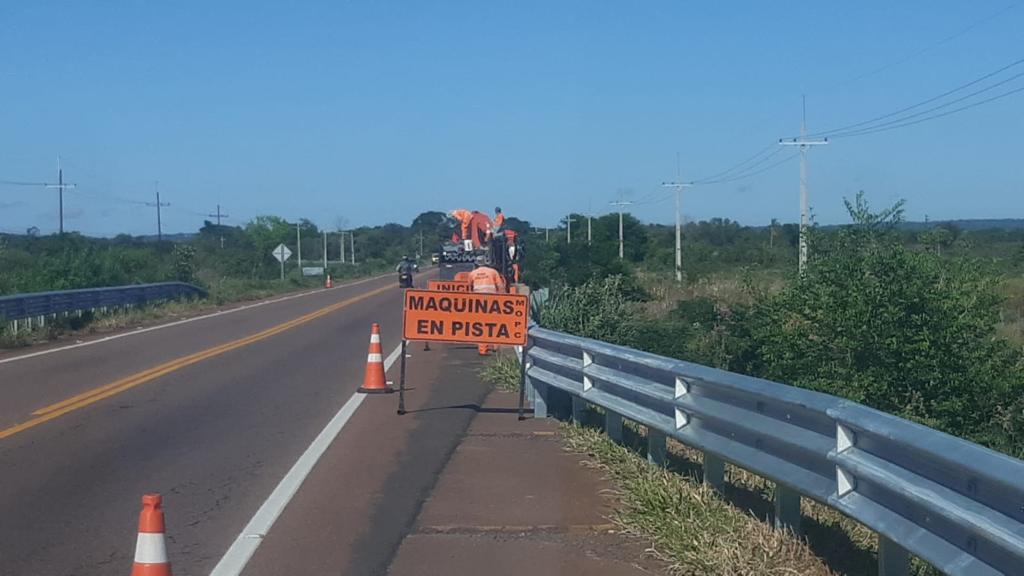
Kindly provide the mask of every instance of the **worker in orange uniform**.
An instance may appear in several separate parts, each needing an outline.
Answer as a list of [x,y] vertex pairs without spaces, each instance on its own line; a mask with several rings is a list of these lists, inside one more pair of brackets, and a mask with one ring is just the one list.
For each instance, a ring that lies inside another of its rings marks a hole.
[[[505,280],[496,270],[488,265],[486,256],[481,255],[476,258],[475,263],[475,268],[469,275],[472,291],[478,293],[505,293]],[[497,349],[486,344],[478,344],[478,353],[486,356],[491,348]]]
[[520,269],[517,246],[517,233],[513,230],[507,229],[503,232],[506,239],[506,243],[508,255],[513,271],[513,281],[518,284],[520,281]]
[[470,225],[473,215],[470,211],[462,209],[455,209],[450,212],[449,215],[460,223],[461,231],[461,238],[467,250],[473,250],[470,236]]
[[501,231],[503,225],[505,220],[505,217],[500,207],[495,207],[495,217],[493,221],[493,225],[494,231]]

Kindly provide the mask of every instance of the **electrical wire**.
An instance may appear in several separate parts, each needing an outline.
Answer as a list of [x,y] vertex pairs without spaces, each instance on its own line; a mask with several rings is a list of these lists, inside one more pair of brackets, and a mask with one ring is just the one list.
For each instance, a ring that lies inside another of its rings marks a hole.
[[780,160],[758,170],[729,178],[712,181],[703,182],[702,184],[713,184],[728,183],[737,181],[752,177],[761,174],[781,165],[795,158],[799,155],[799,151],[787,156]]
[[1019,6],[1019,2],[1013,2],[994,13],[973,22],[957,32],[941,39],[903,58],[883,65],[872,70],[836,84],[827,89],[829,91],[837,89],[875,75],[884,71],[912,60],[940,46],[958,38]]
[[916,120],[886,127],[866,128],[859,131],[833,136],[835,138],[840,138],[858,136],[883,132],[895,129],[918,124],[931,120],[947,116],[992,102],[1009,96],[1024,91],[1024,85],[1012,90],[951,110]]
[[930,108],[908,115],[897,118],[889,121],[855,130],[835,133],[830,134],[830,137],[836,138],[867,131],[870,131],[887,126],[905,122],[914,118],[920,117],[964,101],[978,95],[989,91],[1004,85],[1018,78],[1024,76],[1024,71],[990,86],[980,89],[958,98]]
[[13,180],[0,180],[0,185],[23,186],[46,186],[50,184],[38,182],[11,181]]
[[[1024,58],[1020,58],[980,77],[955,87],[938,95],[883,115],[859,122],[823,131],[807,134],[806,137],[827,137],[833,134],[844,132],[879,122],[932,103],[971,87],[1024,63]],[[993,87],[1000,85],[996,83]],[[1018,75],[1011,78],[1016,78]]]
[[773,149],[778,150],[778,147],[776,143],[772,143],[758,151],[757,153],[742,161],[720,172],[701,179],[695,180],[694,183],[700,183],[710,181],[721,178],[730,173],[733,172],[759,157],[766,152]]

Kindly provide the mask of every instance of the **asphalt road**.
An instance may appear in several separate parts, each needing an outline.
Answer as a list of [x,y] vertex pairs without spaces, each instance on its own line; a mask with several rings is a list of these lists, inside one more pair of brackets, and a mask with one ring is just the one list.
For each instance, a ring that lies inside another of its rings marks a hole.
[[[22,359],[0,358],[0,575],[100,575],[127,573],[132,561],[140,496],[147,492],[162,492],[168,516],[168,547],[176,575],[208,574],[291,466],[362,382],[370,324],[381,323],[385,356],[400,343],[401,294],[392,275],[194,321]],[[416,282],[424,282],[429,274],[420,274]]]

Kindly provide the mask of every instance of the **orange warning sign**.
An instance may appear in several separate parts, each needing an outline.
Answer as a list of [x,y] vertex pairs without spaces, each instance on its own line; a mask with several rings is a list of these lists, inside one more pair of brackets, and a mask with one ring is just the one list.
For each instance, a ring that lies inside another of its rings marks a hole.
[[403,330],[403,339],[410,340],[508,345],[525,345],[527,340],[528,308],[528,297],[524,295],[477,293],[443,292],[410,289],[405,291],[405,304]]
[[468,281],[462,281],[456,280],[450,281],[432,280],[428,282],[428,289],[431,290],[451,292],[471,292],[471,283]]

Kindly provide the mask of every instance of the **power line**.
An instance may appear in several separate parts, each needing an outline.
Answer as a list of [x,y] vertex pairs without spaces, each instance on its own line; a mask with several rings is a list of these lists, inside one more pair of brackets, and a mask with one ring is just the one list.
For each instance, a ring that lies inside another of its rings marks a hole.
[[704,178],[700,178],[692,181],[698,183],[707,182],[721,177],[736,170],[745,164],[752,162],[768,151],[773,150],[777,153],[778,149],[774,141],[753,156],[729,167],[722,171]]
[[866,128],[860,131],[844,134],[835,135],[834,138],[838,138],[867,135],[891,130],[922,123],[931,120],[947,116],[992,102],[1009,96],[1024,91],[1024,85],[1012,90],[966,105],[938,114],[912,121],[885,127]]
[[[1005,71],[1024,63],[1024,58],[1020,58],[1000,68],[975,79],[955,87],[938,95],[883,115],[859,122],[824,131],[808,134],[807,137],[822,137],[869,125],[904,113],[937,101],[975,85],[1000,74]],[[1012,79],[1018,77],[1018,75],[1010,78]],[[1000,85],[996,83],[993,87]]]
[[905,57],[895,61],[890,62],[865,73],[859,75],[831,86],[828,90],[833,90],[856,82],[875,75],[889,69],[914,59],[942,45],[950,42],[964,35],[978,27],[992,20],[1017,7],[1020,2],[1013,2],[990,15],[975,21],[953,34],[947,36]]
[[758,170],[740,175],[730,178],[712,181],[699,182],[702,184],[712,184],[729,183],[749,178],[761,174],[779,166],[799,156],[799,151],[783,158],[780,160]]

